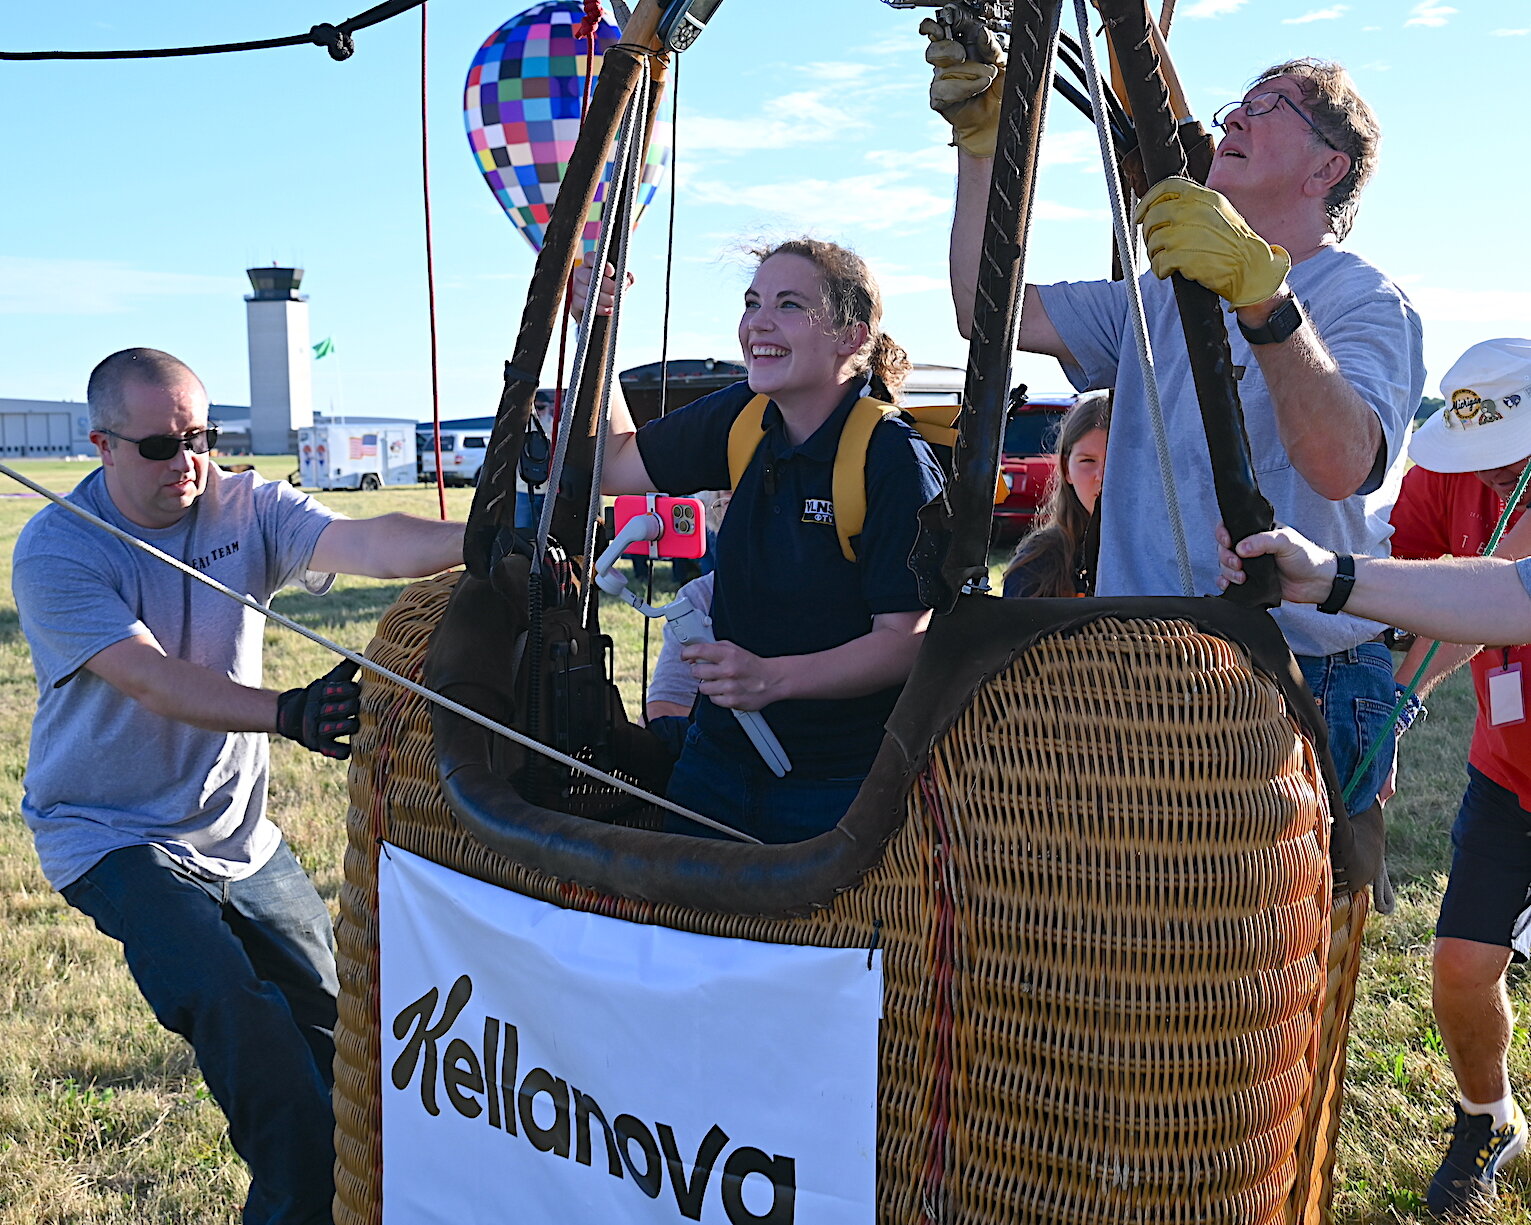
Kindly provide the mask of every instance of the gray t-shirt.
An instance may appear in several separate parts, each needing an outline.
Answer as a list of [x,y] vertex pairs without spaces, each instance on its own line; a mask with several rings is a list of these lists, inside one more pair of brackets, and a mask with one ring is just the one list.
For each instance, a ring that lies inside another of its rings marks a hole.
[[[1288,282],[1347,380],[1378,416],[1387,451],[1387,468],[1377,487],[1335,503],[1315,492],[1295,469],[1280,443],[1271,399],[1257,361],[1230,318],[1231,361],[1242,370],[1238,386],[1257,479],[1278,520],[1330,549],[1364,555],[1387,555],[1391,512],[1403,476],[1408,426],[1420,402],[1425,382],[1420,321],[1407,297],[1372,265],[1348,251],[1331,247],[1293,267]],[[1123,282],[1062,283],[1039,288],[1049,318],[1079,365],[1064,370],[1077,389],[1116,388],[1104,484],[1097,595],[1180,595],[1179,572],[1144,386],[1129,320],[1129,303]],[[1218,569],[1214,530],[1219,518],[1206,442],[1172,286],[1149,273],[1140,278],[1176,487],[1197,594],[1215,594]],[[1329,616],[1310,607],[1283,605],[1273,613],[1294,653],[1318,656],[1347,649],[1376,636],[1381,625],[1344,614]]]
[[[167,654],[224,673],[245,686],[260,687],[263,617],[55,505],[40,510],[21,532],[14,554],[13,589],[40,690],[21,805],[48,880],[61,890],[114,849],[151,843],[210,879],[241,879],[262,867],[279,844],[280,832],[265,816],[268,761],[267,734],[209,732],[153,713],[83,667],[99,650],[148,632]],[[334,576],[308,574],[305,569],[319,536],[339,516],[283,482],[267,482],[254,473],[229,475],[212,466],[205,492],[181,521],[168,529],[147,529],[128,522],[113,506],[99,468],[80,483],[68,499],[263,605],[284,585],[301,580],[315,595],[327,590]]]
[[[683,706],[692,706],[698,691],[698,684],[688,664],[681,658],[682,645],[675,636],[670,621],[665,621],[663,627],[663,647],[650,679],[646,700],[671,702]],[[715,571],[709,572],[682,585],[676,593],[676,599],[687,598],[692,607],[706,615],[711,608]]]

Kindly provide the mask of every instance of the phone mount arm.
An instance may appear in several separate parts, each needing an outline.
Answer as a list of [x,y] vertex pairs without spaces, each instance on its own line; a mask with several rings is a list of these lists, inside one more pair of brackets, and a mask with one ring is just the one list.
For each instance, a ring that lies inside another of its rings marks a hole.
[[[616,564],[625,550],[635,543],[657,540],[665,528],[662,518],[653,512],[636,515],[624,525],[596,562],[595,579],[602,591],[624,600],[647,618],[664,618],[681,645],[716,642],[709,618],[682,595],[660,609],[647,604],[629,589],[626,576],[615,571]],[[761,712],[734,709],[733,713],[758,753],[775,776],[784,777],[791,768],[791,763]]]

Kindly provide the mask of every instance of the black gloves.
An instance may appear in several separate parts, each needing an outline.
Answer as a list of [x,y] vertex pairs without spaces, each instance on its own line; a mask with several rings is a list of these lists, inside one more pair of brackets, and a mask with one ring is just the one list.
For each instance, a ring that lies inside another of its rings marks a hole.
[[360,686],[353,681],[358,666],[347,659],[306,687],[288,690],[278,696],[276,732],[326,757],[343,760],[350,756],[350,745],[338,738],[351,735],[359,729]]

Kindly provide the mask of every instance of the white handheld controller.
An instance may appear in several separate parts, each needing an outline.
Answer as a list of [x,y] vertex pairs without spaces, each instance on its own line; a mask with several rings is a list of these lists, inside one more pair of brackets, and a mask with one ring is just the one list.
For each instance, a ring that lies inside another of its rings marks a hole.
[[[682,645],[716,642],[709,618],[682,596],[660,608],[648,605],[629,590],[625,576],[615,571],[615,565],[625,549],[637,540],[657,539],[664,526],[657,514],[635,515],[622,529],[596,562],[596,581],[603,591],[623,599],[647,617],[664,617]],[[753,745],[774,775],[783,778],[792,766],[762,712],[733,709],[733,713]]]

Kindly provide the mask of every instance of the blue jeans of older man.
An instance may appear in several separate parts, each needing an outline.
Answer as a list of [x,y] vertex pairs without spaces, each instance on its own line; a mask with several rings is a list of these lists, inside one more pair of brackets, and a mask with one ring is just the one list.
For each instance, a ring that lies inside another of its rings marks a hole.
[[1309,687],[1318,702],[1328,730],[1330,749],[1342,789],[1349,787],[1356,769],[1379,738],[1384,742],[1345,804],[1351,817],[1371,807],[1393,764],[1394,739],[1390,718],[1395,702],[1394,668],[1390,651],[1380,642],[1366,642],[1354,648],[1321,657],[1297,656],[1297,661]]
[[231,1143],[251,1169],[252,1181],[243,1217],[244,1225],[329,1225],[333,1193],[333,1115],[330,1097],[338,984],[330,914],[285,842],[259,871],[240,881],[214,881],[195,876],[156,846],[135,846],[112,852],[61,892],[69,904],[91,918],[101,932],[121,943],[133,978],[161,1024],[190,1041],[206,1084],[227,1117]]

